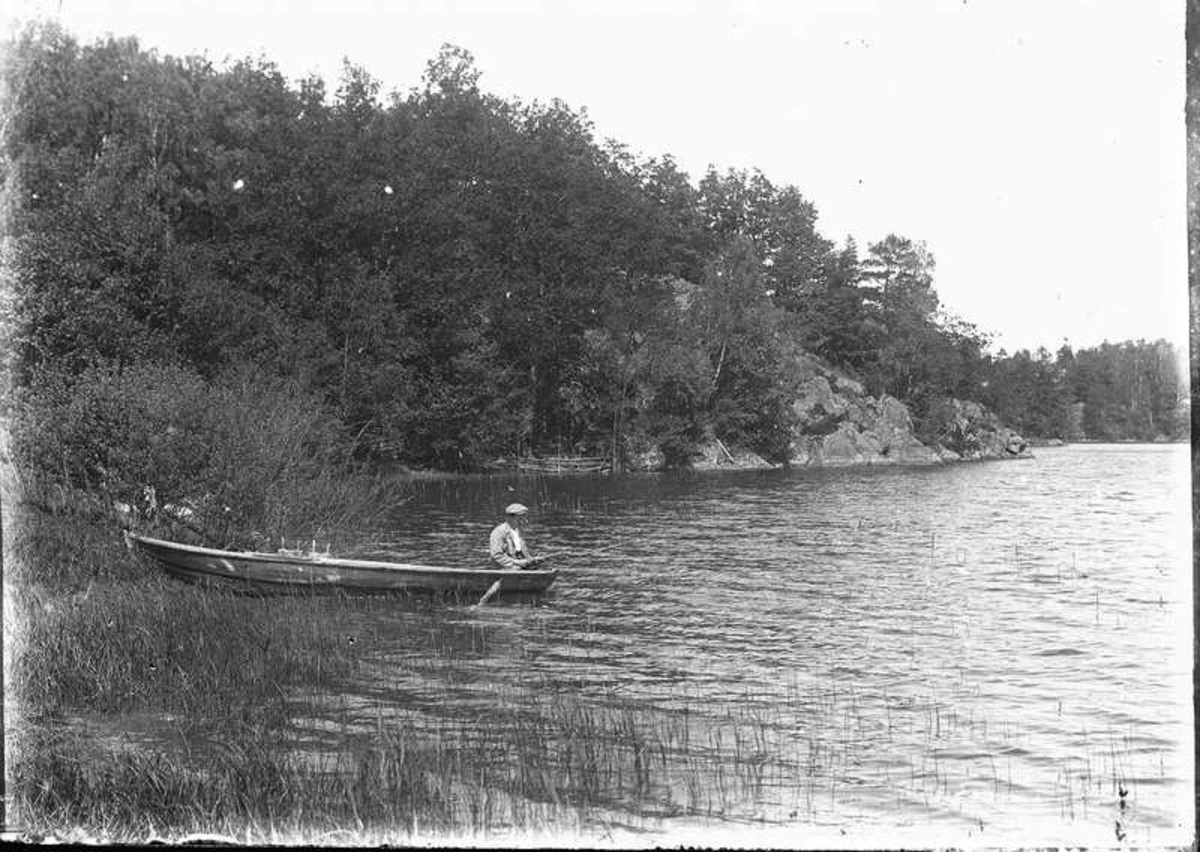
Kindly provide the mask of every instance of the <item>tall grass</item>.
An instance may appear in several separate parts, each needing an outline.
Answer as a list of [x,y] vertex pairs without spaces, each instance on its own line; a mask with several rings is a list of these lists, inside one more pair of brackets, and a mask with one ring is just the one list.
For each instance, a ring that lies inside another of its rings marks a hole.
[[[111,511],[86,513],[79,508],[82,498],[64,489],[57,489],[43,496],[43,508],[35,509],[19,502],[9,510],[5,528],[5,572],[11,588],[18,590],[43,587],[50,589],[82,589],[97,582],[129,580],[147,577],[150,571],[123,546],[120,524]],[[52,499],[60,502],[54,504],[47,503]]]
[[350,740],[334,755],[314,762],[280,728],[246,725],[227,733],[220,749],[209,749],[191,758],[116,746],[105,753],[76,737],[42,734],[13,763],[14,790],[22,821],[29,832],[50,833],[70,828],[113,839],[133,839],[153,833],[177,836],[198,830],[263,838],[268,831],[313,837],[331,831],[401,836],[432,832],[453,834],[551,830],[571,832],[604,825],[617,811],[642,810],[649,816],[716,812],[723,809],[703,780],[690,776],[681,785],[696,792],[694,800],[665,805],[656,802],[670,782],[669,745],[640,731],[629,710],[606,712],[558,702],[533,716],[509,706],[471,726],[443,725],[431,731],[396,719],[367,740]]
[[544,804],[490,785],[485,754],[468,761],[449,758],[450,749],[444,744],[403,742],[348,751],[323,765],[314,766],[283,746],[247,736],[219,751],[211,751],[192,762],[139,750],[116,750],[99,759],[80,742],[68,739],[42,743],[13,769],[14,785],[27,832],[42,834],[74,832],[110,840],[134,840],[153,835],[180,836],[195,832],[218,833],[260,841],[285,834],[311,841],[330,834],[360,838],[371,835],[401,839],[423,834],[455,834],[537,829],[552,825],[577,828],[581,822],[563,806]]
[[300,595],[266,602],[231,593],[188,586],[165,578],[105,583],[68,596],[31,588],[14,593],[14,609],[23,630],[16,644],[10,685],[29,714],[49,715],[77,709],[112,714],[133,708],[183,712],[211,719],[243,705],[253,707],[276,700],[283,686],[301,682],[326,687],[334,674],[344,677],[352,673],[357,662],[347,649],[345,637],[323,627],[335,602]]

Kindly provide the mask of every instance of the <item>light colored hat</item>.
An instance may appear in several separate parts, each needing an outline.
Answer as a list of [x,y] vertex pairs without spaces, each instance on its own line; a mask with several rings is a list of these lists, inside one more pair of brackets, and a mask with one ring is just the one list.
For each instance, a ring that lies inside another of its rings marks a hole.
[[522,515],[526,514],[528,510],[527,507],[519,503],[514,503],[507,506],[505,510],[506,515]]

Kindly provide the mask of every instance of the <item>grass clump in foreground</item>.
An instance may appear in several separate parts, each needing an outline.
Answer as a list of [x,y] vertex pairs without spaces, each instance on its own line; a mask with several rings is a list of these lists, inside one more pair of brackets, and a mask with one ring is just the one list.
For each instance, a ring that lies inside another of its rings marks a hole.
[[61,835],[70,831],[105,840],[137,840],[152,836],[179,837],[192,833],[214,833],[260,841],[286,836],[311,841],[332,833],[341,837],[410,840],[417,837],[509,833],[596,833],[604,831],[615,809],[626,810],[667,781],[668,757],[663,744],[631,730],[627,712],[605,712],[560,702],[535,713],[503,706],[467,727],[452,721],[432,731],[403,719],[379,728],[372,737],[347,737],[336,751],[313,761],[296,740],[286,719],[269,719],[224,730],[221,746],[187,754],[154,753],[136,746],[100,748],[77,735],[41,729],[14,766],[14,786],[24,827],[32,833]]
[[13,660],[12,685],[28,718],[53,719],[72,712],[119,713],[131,710],[151,710],[211,717],[241,706],[260,706],[277,699],[289,683],[328,684],[332,675],[346,676],[356,663],[338,634],[323,627],[329,602],[306,596],[269,601],[183,585],[174,581],[152,577],[97,585],[86,591],[65,595],[38,589],[15,593],[15,608],[22,627]]
[[570,826],[574,823],[567,810],[480,785],[480,765],[446,763],[438,746],[406,744],[348,751],[322,766],[306,762],[284,744],[264,741],[253,731],[222,749],[188,761],[140,750],[115,750],[99,760],[80,741],[63,738],[42,744],[13,770],[26,831],[36,834],[79,834],[105,840],[135,840],[155,836],[175,838],[194,833],[215,833],[259,841],[285,836],[313,841],[325,835],[403,839],[426,835],[545,830],[549,826]]

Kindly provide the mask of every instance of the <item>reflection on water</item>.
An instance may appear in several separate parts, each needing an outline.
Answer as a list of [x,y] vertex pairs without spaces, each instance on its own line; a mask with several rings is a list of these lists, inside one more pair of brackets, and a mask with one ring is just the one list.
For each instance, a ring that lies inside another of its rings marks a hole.
[[362,663],[333,695],[298,689],[292,701],[304,748],[316,759],[395,725],[470,744],[483,717],[516,735],[543,739],[557,761],[576,761],[569,729],[611,730],[608,769],[620,780],[608,804],[620,823],[669,833],[698,826],[839,827],[865,843],[939,837],[950,843],[1114,844],[1117,823],[1129,843],[1187,843],[1192,836],[1191,601],[1187,447],[1176,446],[1083,446],[1042,450],[1036,460],[905,470],[804,471],[609,478],[485,478],[426,483],[396,511],[391,528],[359,534],[356,546],[405,552],[414,562],[479,564],[501,506],[518,499],[532,507],[526,539],[553,555],[562,574],[542,598],[500,601],[475,610],[469,602],[377,600],[330,626],[362,645]]

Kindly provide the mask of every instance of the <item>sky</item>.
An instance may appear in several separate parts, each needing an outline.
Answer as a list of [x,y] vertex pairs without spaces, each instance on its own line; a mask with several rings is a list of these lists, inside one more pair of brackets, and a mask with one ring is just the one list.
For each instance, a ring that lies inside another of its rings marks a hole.
[[935,286],[946,309],[993,335],[993,351],[1161,338],[1187,346],[1187,299],[1184,3],[1180,0],[811,0],[308,0],[7,0],[9,22],[55,18],[84,42],[109,34],[137,36],[143,47],[174,55],[203,54],[215,62],[252,56],[271,60],[290,79],[319,74],[335,89],[344,58],[363,67],[390,93],[418,86],[426,64],[446,41],[471,51],[486,91],[527,101],[557,98],[589,114],[599,138],[614,138],[644,156],[671,155],[696,183],[709,168],[759,169],[777,186],[794,185],[818,208],[818,231],[839,243],[852,235],[862,251],[891,232],[924,242],[936,260]]

